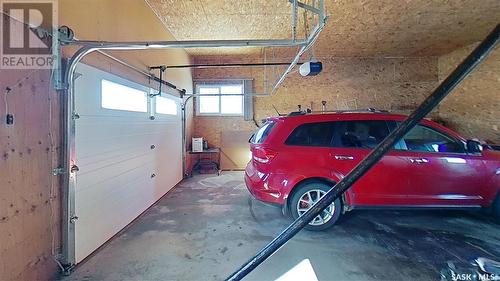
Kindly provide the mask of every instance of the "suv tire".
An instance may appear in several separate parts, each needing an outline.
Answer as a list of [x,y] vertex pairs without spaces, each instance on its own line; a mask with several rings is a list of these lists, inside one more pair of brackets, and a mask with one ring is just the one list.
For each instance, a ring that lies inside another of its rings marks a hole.
[[[294,191],[289,205],[290,212],[294,220],[296,219],[316,202],[327,192],[331,189],[331,186],[320,182],[311,182],[300,186]],[[315,231],[321,231],[330,228],[337,222],[341,215],[342,211],[342,204],[340,199],[336,199],[333,204],[325,209],[322,214],[312,220],[309,224],[305,226],[305,229]]]

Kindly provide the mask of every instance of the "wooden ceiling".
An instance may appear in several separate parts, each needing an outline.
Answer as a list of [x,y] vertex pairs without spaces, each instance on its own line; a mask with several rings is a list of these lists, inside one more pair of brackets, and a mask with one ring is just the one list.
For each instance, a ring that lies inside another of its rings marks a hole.
[[[447,53],[457,48],[482,39],[500,22],[500,0],[324,0],[329,19],[326,27],[316,44],[315,51],[317,56],[433,56]],[[291,38],[291,4],[286,0],[149,0],[145,0],[177,40],[251,39]],[[192,49],[187,51],[193,55],[244,54],[261,52],[261,49]]]

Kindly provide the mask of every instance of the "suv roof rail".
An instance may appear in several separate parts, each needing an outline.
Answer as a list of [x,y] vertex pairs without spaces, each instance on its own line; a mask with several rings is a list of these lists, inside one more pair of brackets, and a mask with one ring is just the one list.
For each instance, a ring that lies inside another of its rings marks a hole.
[[333,112],[342,113],[367,113],[365,112],[374,113],[389,113],[389,111],[387,110],[382,110],[374,108],[367,108],[365,109],[346,110],[338,110]]
[[319,111],[309,111],[311,110],[305,111],[297,111],[291,112],[287,115],[285,116],[297,116],[309,114],[333,113],[389,113],[389,111],[387,110],[381,110],[374,108],[367,108],[365,109],[360,109],[340,110]]
[[287,115],[285,116],[295,116],[304,115],[307,113],[304,111],[293,111],[295,112],[291,112]]

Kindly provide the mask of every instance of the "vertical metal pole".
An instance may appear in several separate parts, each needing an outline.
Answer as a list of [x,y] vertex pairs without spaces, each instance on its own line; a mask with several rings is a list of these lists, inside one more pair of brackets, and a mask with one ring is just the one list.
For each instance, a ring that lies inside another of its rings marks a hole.
[[344,178],[329,191],[311,208],[291,224],[251,259],[225,280],[233,281],[242,279],[273,254],[277,251],[306,225],[346,191],[367,172],[405,135],[415,126],[445,98],[495,47],[498,43],[500,36],[500,25],[497,26],[478,47],[451,73],[417,109],[388,136],[363,160]]
[[299,0],[293,0],[292,5],[292,39],[294,43],[296,40],[297,18],[298,8],[297,8],[298,3],[296,2]]
[[82,47],[74,55],[65,68],[64,78],[64,82],[68,85],[63,94],[65,94],[63,108],[63,150],[63,166],[64,174],[62,184],[62,253],[63,257],[62,262],[69,272],[76,262],[75,247],[75,222],[76,218],[75,211],[75,197],[76,175],[77,168],[76,165],[75,140],[75,128],[74,93],[75,71],[77,65],[85,55],[95,51],[95,49]]
[[186,151],[187,143],[187,128],[186,124],[187,120],[186,113],[186,108],[188,101],[194,96],[188,96],[184,101],[184,93],[181,97],[182,123],[182,162],[183,168],[182,166],[183,176],[184,179],[187,175],[187,155]]
[[157,95],[160,96],[161,96],[162,91],[163,77],[163,70],[164,69],[160,68],[160,77],[159,90]]
[[[267,92],[268,90],[268,74],[267,76],[268,66],[266,65],[264,66],[263,75],[263,84],[264,82],[263,88],[264,86],[264,92]],[[267,55],[266,48],[263,49],[264,53],[263,55],[264,63],[265,64],[267,64]]]

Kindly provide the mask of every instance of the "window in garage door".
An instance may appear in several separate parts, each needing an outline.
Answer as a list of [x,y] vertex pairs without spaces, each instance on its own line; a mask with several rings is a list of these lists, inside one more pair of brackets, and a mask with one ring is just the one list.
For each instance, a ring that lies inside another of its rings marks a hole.
[[110,109],[132,111],[143,112],[147,112],[147,104],[148,104],[146,92],[130,87],[116,83],[103,79],[101,82],[101,104],[103,108]]
[[155,105],[155,111],[157,114],[176,115],[177,115],[178,111],[177,110],[177,105],[174,99],[162,96],[156,96]]

